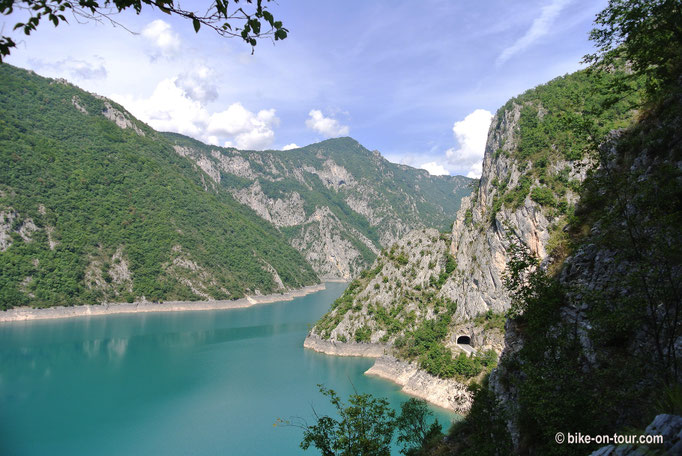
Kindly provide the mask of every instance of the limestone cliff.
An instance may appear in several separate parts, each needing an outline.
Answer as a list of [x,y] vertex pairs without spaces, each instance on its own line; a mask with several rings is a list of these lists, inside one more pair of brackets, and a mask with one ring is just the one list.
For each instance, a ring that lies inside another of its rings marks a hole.
[[[503,333],[504,313],[510,308],[510,296],[504,285],[510,242],[520,242],[546,264],[552,258],[562,259],[565,227],[572,216],[582,183],[598,161],[585,152],[589,143],[579,132],[559,130],[569,113],[562,104],[584,90],[593,76],[576,73],[530,91],[510,101],[496,113],[489,131],[479,185],[472,195],[463,199],[450,233],[427,230],[413,231],[383,252],[374,263],[318,323],[309,336],[328,340],[336,344],[346,341],[363,341],[386,344],[386,352],[436,371],[449,362],[441,350],[411,348],[409,340],[422,337],[425,327],[447,318],[446,308],[453,309],[446,333],[437,343],[447,348],[456,360],[469,343],[478,354],[493,349],[499,356],[505,345]],[[632,116],[631,110],[618,105],[618,112],[609,112],[611,126]],[[452,378],[452,370],[446,368],[441,373]],[[455,373],[454,377],[466,382],[467,375],[459,376]],[[590,95],[582,95],[588,104]]]
[[169,134],[177,153],[194,161],[210,178],[205,189],[214,191],[219,187],[227,189],[234,198],[280,229],[288,238],[291,245],[301,252],[321,278],[350,280],[371,264],[380,250],[415,228],[431,227],[446,228],[460,205],[461,198],[470,193],[473,180],[459,176],[431,176],[425,171],[390,163],[377,152],[371,152],[350,138],[339,138],[288,151],[242,151],[230,148],[208,146],[181,136]]

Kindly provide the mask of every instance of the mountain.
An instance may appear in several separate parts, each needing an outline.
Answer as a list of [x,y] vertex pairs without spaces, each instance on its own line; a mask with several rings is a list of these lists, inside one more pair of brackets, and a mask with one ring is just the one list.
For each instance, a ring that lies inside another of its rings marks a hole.
[[377,151],[371,152],[351,138],[338,138],[287,151],[245,151],[206,145],[178,134],[166,134],[178,153],[192,160],[211,177],[211,187],[226,189],[235,198],[275,225],[304,256],[321,278],[350,280],[371,264],[381,248],[390,245],[412,229],[427,227],[450,231],[453,216],[459,208],[461,199],[471,193],[475,180],[460,176],[432,176],[426,171],[388,162]]
[[191,162],[179,156],[164,137],[135,119],[119,105],[59,80],[47,79],[2,63],[0,73],[0,303],[3,308],[29,304],[35,306],[70,305],[145,298],[149,300],[233,299],[248,293],[267,293],[319,282],[311,267],[275,227],[269,224],[224,192],[207,192],[204,187],[205,175],[195,170]]
[[370,152],[350,138],[340,138],[289,151],[247,151],[209,146],[181,135],[156,132],[109,99],[83,91],[63,80],[51,80],[3,63],[0,72],[0,307],[91,304],[106,301],[232,299],[248,294],[277,292],[319,282],[319,278],[350,280],[373,261],[380,248],[413,228],[429,226],[447,230],[463,196],[471,192],[472,178],[429,175],[426,171],[389,163],[377,152]]
[[[480,182],[473,195],[464,198],[450,234],[445,235],[433,230],[415,230],[381,253],[373,265],[350,284],[345,294],[334,303],[331,310],[314,326],[305,342],[305,347],[332,354],[373,356],[379,358],[369,373],[393,379],[410,391],[440,405],[467,414],[474,396],[465,386],[483,378],[494,366],[504,347],[515,346],[514,341],[505,340],[505,320],[514,300],[505,285],[514,244],[524,245],[540,260],[556,269],[565,260],[571,241],[565,227],[573,222],[585,179],[597,168],[600,160],[594,143],[609,132],[633,124],[641,99],[637,84],[620,72],[581,71],[552,81],[514,98],[497,111],[489,131]],[[621,92],[612,91],[621,85]]]

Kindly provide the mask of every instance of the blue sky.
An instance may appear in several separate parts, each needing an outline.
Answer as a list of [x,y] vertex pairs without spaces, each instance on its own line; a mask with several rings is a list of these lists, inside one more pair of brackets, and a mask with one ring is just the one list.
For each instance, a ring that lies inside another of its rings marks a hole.
[[[135,34],[106,23],[79,24],[73,19],[57,28],[46,22],[33,34],[23,40],[6,61],[51,77],[64,77],[84,89],[113,98],[155,128],[183,133],[214,144],[257,149],[302,146],[330,137],[350,135],[369,149],[378,150],[391,161],[427,168],[430,172],[480,176],[480,162],[491,115],[510,98],[548,80],[580,68],[581,57],[592,49],[587,36],[596,13],[605,7],[607,0],[484,0],[362,1],[280,0],[270,8],[290,31],[289,38],[275,45],[261,40],[254,55],[241,40],[221,38],[205,29],[195,34],[190,23],[147,8],[140,16],[126,12],[116,19]],[[20,13],[2,18],[4,34],[21,18]],[[205,10],[208,1],[182,2],[185,9]]]

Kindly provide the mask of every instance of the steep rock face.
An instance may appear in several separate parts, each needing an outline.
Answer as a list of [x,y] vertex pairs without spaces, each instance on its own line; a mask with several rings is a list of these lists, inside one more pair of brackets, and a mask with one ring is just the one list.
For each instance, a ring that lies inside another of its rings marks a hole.
[[297,227],[293,234],[291,241],[292,246],[302,252],[306,259],[322,278],[326,280],[342,279],[349,281],[363,265],[363,255],[351,240],[358,240],[376,256],[378,250],[371,241],[353,228],[346,226],[326,206],[317,209],[311,216]]
[[459,414],[466,414],[472,403],[472,394],[465,385],[454,380],[438,378],[425,372],[415,363],[401,361],[391,356],[385,356],[378,359],[370,369],[366,371],[364,375],[372,375],[392,381],[402,386],[402,391],[407,394],[421,398],[443,408],[449,409]]
[[[463,199],[462,206],[453,225],[450,253],[456,258],[459,270],[463,272],[462,276],[455,276],[444,285],[442,293],[459,304],[457,314],[462,319],[466,320],[488,310],[499,312],[505,311],[509,305],[509,297],[503,285],[503,277],[508,259],[506,252],[510,237],[523,243],[542,260],[548,256],[547,248],[551,233],[564,218],[551,209],[539,204],[531,198],[532,190],[541,186],[537,179],[527,180],[527,189],[521,199],[509,204],[502,203],[504,194],[509,195],[522,189],[524,181],[532,170],[533,164],[516,160],[515,154],[519,146],[519,121],[522,104],[512,103],[510,108],[499,110],[493,121],[486,146],[479,188],[474,195]],[[564,173],[572,184],[581,182],[592,165],[588,158],[571,161],[563,160],[550,170],[555,174]],[[569,188],[565,190],[568,202],[577,200],[577,194]]]
[[[434,317],[433,308],[414,298],[423,291],[429,291],[432,277],[437,278],[446,268],[446,255],[448,248],[447,237],[442,237],[437,229],[413,230],[380,255],[371,271],[357,282],[357,292],[353,294],[352,306],[338,306],[332,310],[314,327],[311,334],[319,334],[325,339],[336,341],[352,341],[360,328],[370,328],[371,334],[368,343],[391,343],[415,322]],[[388,315],[384,318],[377,318],[377,312]]]
[[[602,77],[581,72],[558,79],[511,100],[497,112],[490,127],[484,155],[482,175],[478,187],[471,196],[463,198],[449,236],[425,231],[412,232],[384,251],[348,294],[342,297],[311,331],[310,337],[320,337],[336,344],[352,340],[386,344],[387,352],[399,354],[402,349],[394,345],[428,322],[443,319],[442,304],[453,303],[457,305],[442,341],[455,358],[463,350],[456,340],[465,335],[478,350],[491,349],[500,354],[505,346],[502,314],[510,308],[510,297],[504,285],[510,242],[517,241],[526,246],[545,263],[560,255],[564,230],[578,199],[581,184],[596,165],[596,160],[584,153],[590,145],[580,131],[565,130],[565,118],[573,114],[564,107],[577,98],[588,104],[593,93],[589,91],[594,78]],[[607,113],[610,126],[626,121],[632,114],[627,107],[618,105]],[[569,104],[579,117],[582,106]]]
[[177,153],[194,161],[213,181],[205,185],[214,192],[217,186],[224,187],[239,201],[276,226],[287,236],[291,244],[308,259],[316,272],[323,278],[349,280],[357,276],[360,271],[370,265],[381,248],[388,246],[413,229],[427,227],[448,228],[462,197],[470,193],[473,180],[457,176],[430,176],[427,172],[387,162],[378,152],[371,152],[350,138],[340,138],[288,151],[246,151],[208,146],[179,135],[169,135]]
[[[680,189],[682,185],[682,157],[679,128],[682,118],[678,112],[677,117],[649,118],[625,131],[614,131],[601,147],[601,165],[588,179],[580,204],[581,218],[567,228],[577,239],[575,248],[561,265],[556,278],[565,291],[565,297],[556,311],[557,318],[542,336],[555,345],[559,334],[571,333],[579,350],[581,376],[607,382],[592,385],[596,392],[584,388],[583,393],[599,396],[617,380],[619,396],[609,391],[611,399],[600,406],[609,416],[609,423],[616,428],[637,426],[651,409],[637,404],[665,403],[667,385],[682,382],[682,374],[676,365],[682,357],[682,326],[678,320],[682,266],[680,262]],[[503,363],[490,376],[490,386],[507,418],[507,427],[515,449],[519,447],[524,436],[519,409],[528,405],[520,399],[520,391],[526,379],[517,367],[525,362],[521,350],[532,342],[532,337],[520,330],[518,322],[508,321]],[[666,421],[674,422],[677,429],[665,441],[665,449],[676,448],[665,454],[679,454],[679,416],[659,415],[645,433],[655,435],[656,425],[667,427]],[[591,454],[599,455],[639,454],[647,448],[610,445]],[[618,319],[629,323],[612,324]],[[553,389],[559,390],[565,385],[555,385]],[[605,428],[601,433],[614,432]]]
[[[519,162],[513,157],[519,146],[519,119],[522,106],[513,102],[509,107],[500,110],[493,120],[487,142],[479,187],[472,195],[462,198],[462,205],[456,216],[450,236],[444,236],[436,230],[415,230],[403,237],[377,259],[372,268],[378,272],[354,295],[354,306],[346,312],[336,327],[324,333],[333,339],[350,339],[358,328],[367,326],[373,329],[371,341],[376,342],[387,336],[387,330],[380,327],[372,310],[374,306],[380,306],[391,312],[403,300],[397,318],[404,321],[407,316],[414,312],[414,323],[435,317],[433,309],[414,298],[429,289],[437,297],[455,302],[457,306],[454,321],[462,323],[488,311],[500,314],[509,308],[509,297],[504,287],[503,278],[508,258],[506,253],[510,237],[526,244],[541,259],[548,257],[547,247],[553,228],[555,232],[565,217],[531,199],[532,190],[540,186],[539,181],[527,179],[533,164]],[[550,172],[565,174],[573,182],[581,182],[591,164],[589,160],[582,159],[573,161],[563,161]],[[456,266],[438,287],[434,287],[432,279],[440,278],[445,271],[448,254],[452,257]],[[503,194],[526,191],[515,204],[502,204]],[[570,189],[566,189],[566,199],[575,200],[578,196]],[[402,331],[391,335],[386,342],[393,341]],[[333,309],[332,316],[338,315],[344,309]]]

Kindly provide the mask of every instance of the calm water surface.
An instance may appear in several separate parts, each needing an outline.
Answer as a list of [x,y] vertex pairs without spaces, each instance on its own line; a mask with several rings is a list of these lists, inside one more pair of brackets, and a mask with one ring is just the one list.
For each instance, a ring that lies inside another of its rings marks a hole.
[[[328,283],[327,290],[290,301],[233,310],[101,316],[0,325],[0,455],[275,455],[316,454],[298,449],[301,430],[272,426],[276,419],[297,416],[312,419],[311,406],[326,413],[330,408],[315,386],[320,383],[346,396],[354,390],[388,398],[395,408],[406,398],[393,383],[362,375],[373,363],[372,359],[325,356],[301,348],[309,326],[327,311],[332,301],[341,294],[346,284]],[[441,409],[433,409],[446,428],[453,415]]]

